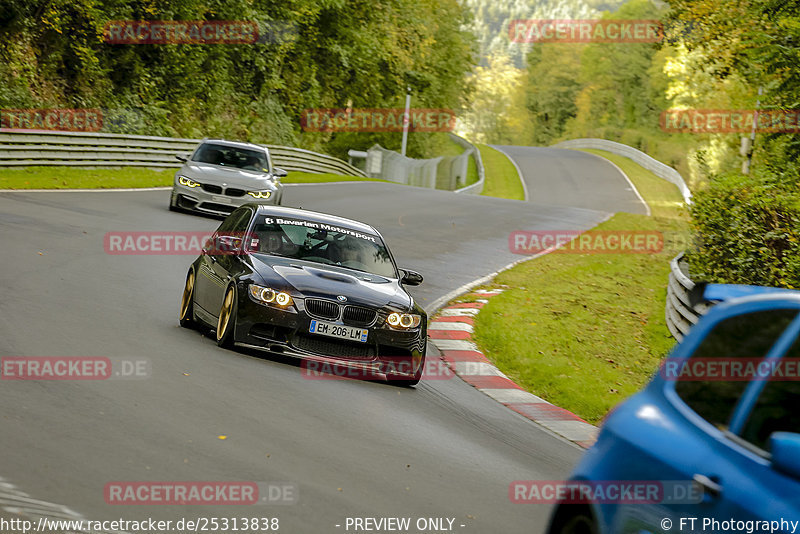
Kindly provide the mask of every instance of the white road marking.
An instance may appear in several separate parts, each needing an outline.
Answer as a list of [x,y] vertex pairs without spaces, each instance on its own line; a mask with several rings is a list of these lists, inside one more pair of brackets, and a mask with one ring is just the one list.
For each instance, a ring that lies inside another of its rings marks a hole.
[[596,427],[582,421],[574,420],[547,420],[543,421],[536,421],[553,431],[572,441],[590,441],[596,438],[598,431]]
[[[8,513],[34,519],[44,518],[48,519],[80,521],[88,521],[85,517],[73,510],[65,506],[31,498],[24,492],[4,478],[0,476],[0,509]],[[110,534],[126,534],[107,531]]]
[[434,343],[439,350],[453,350],[474,351],[478,351],[477,346],[473,342],[465,340],[432,339]]
[[549,404],[544,400],[533,394],[523,390],[511,388],[481,388],[479,390],[494,399],[504,404],[513,403],[540,403]]
[[490,362],[468,361],[460,361],[455,363],[455,370],[458,375],[471,376],[499,376],[505,378],[509,378]]
[[473,332],[474,330],[472,325],[466,323],[443,321],[434,321],[428,326],[428,330],[453,331]]
[[588,152],[584,152],[590,155],[594,156],[612,165],[624,178],[628,183],[635,194],[639,200],[644,206],[646,211],[646,216],[651,216],[651,212],[649,204],[645,201],[636,188],[625,172],[614,163],[610,160],[601,156]]
[[520,168],[511,156],[504,151],[496,145],[488,145],[491,147],[505,155],[515,168],[518,176],[523,188],[524,196],[524,201],[529,201],[529,194],[526,183],[524,179]]
[[474,316],[478,314],[481,308],[446,308],[439,311],[439,315],[443,317],[467,317]]

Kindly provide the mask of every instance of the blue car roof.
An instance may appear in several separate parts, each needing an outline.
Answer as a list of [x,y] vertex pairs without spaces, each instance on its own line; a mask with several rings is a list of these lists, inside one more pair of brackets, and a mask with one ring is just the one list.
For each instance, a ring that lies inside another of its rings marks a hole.
[[796,290],[782,288],[747,285],[725,284],[708,284],[704,286],[702,295],[704,300],[709,301],[725,301],[742,297],[769,294],[787,294],[796,296],[800,296],[800,291]]

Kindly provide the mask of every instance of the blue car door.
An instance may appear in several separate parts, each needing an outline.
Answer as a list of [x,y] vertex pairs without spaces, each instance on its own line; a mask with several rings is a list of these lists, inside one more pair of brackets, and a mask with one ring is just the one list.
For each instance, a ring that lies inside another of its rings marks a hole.
[[800,482],[774,469],[769,461],[768,436],[774,430],[800,432],[800,420],[791,409],[800,405],[800,381],[779,381],[759,382],[719,371],[732,362],[759,362],[782,357],[800,357],[796,341],[800,327],[797,301],[782,307],[773,301],[735,307],[721,305],[705,318],[663,364],[659,374],[644,391],[619,407],[609,418],[607,432],[616,435],[607,451],[588,452],[585,477],[595,480],[657,481],[664,488],[657,502],[610,504],[599,507],[606,522],[601,530],[618,534],[728,531],[719,524],[724,520],[751,521],[785,517],[800,519],[797,499],[800,494]]
[[691,477],[703,490],[703,498],[699,503],[680,506],[672,520],[672,530],[680,532],[725,532],[757,529],[758,521],[786,521],[778,531],[794,532],[791,521],[800,522],[800,481],[772,466],[769,448],[771,434],[777,431],[800,432],[800,382],[775,375],[769,370],[780,370],[780,362],[800,358],[800,318],[796,304],[772,300],[731,307],[732,314],[717,322],[692,353],[690,358],[682,362],[678,376],[672,376],[665,392],[677,409],[685,412],[688,420],[696,423],[698,443],[685,453],[690,456],[696,451],[702,453],[702,462],[696,465]]

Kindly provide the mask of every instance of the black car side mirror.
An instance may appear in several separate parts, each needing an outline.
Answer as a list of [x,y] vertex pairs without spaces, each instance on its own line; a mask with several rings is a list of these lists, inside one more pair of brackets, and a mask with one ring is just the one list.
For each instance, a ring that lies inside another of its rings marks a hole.
[[415,271],[407,269],[400,269],[401,273],[401,277],[400,282],[406,285],[413,286],[420,285],[423,281],[422,275]]
[[275,167],[272,174],[277,177],[284,177],[288,175],[288,172],[284,169]]
[[175,158],[182,162],[186,162],[188,159],[189,158],[185,155],[181,154],[177,154],[176,153]]

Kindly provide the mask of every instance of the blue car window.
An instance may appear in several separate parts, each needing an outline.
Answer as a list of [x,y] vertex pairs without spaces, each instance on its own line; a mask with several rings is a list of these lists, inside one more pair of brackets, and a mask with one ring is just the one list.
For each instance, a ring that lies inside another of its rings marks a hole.
[[762,449],[769,451],[769,436],[774,432],[780,431],[800,433],[800,412],[797,408],[800,404],[800,381],[797,374],[800,369],[800,339],[796,339],[792,346],[782,358],[777,372],[773,372],[776,379],[767,381],[757,401],[749,414],[741,434],[742,438]]
[[[692,355],[691,359],[700,358],[708,359],[719,358],[731,359],[744,358],[763,358],[769,351],[797,314],[797,310],[785,309],[772,309],[737,315],[721,321],[703,340]],[[678,377],[675,387],[676,393],[688,406],[707,421],[721,430],[727,430],[734,410],[740,397],[748,385],[748,381],[722,380],[683,380]]]

